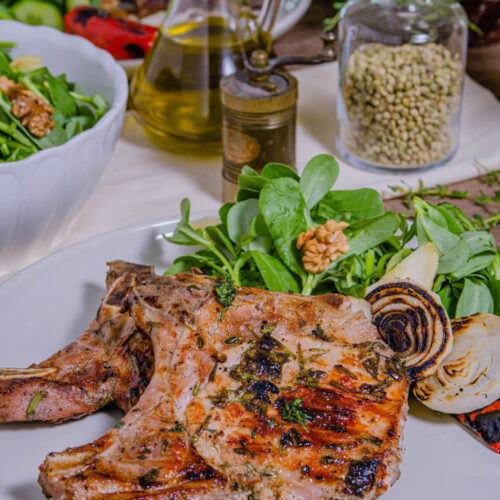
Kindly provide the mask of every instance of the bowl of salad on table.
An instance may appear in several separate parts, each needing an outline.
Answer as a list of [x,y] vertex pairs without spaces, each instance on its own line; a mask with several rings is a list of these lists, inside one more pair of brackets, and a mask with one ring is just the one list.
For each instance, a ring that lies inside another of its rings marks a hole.
[[128,92],[125,72],[108,53],[97,48],[84,39],[42,26],[31,26],[14,21],[0,20],[0,276],[21,266],[46,253],[62,239],[69,222],[94,188],[111,154],[120,133],[124,117]]

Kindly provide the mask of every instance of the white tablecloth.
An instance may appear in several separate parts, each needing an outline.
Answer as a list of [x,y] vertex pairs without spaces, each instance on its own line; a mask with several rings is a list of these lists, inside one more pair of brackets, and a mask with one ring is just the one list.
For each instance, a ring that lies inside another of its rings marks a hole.
[[[95,190],[73,222],[59,248],[113,229],[133,224],[177,216],[181,199],[188,196],[191,200],[193,212],[215,209],[222,203],[221,157],[206,158],[184,157],[166,152],[152,145],[141,128],[129,115],[112,158]],[[390,196],[387,186],[397,184],[403,179],[408,184],[416,187],[420,178],[428,186],[472,178],[482,173],[478,164],[491,169],[500,167],[500,104],[489,91],[468,78],[465,82],[465,96],[462,116],[460,148],[455,158],[447,165],[430,171],[410,174],[378,173],[357,169],[342,162],[337,188],[373,187]],[[337,155],[334,144],[335,130],[335,108],[338,68],[337,62],[300,70],[295,73],[299,81],[299,94],[297,140],[297,163],[299,171],[313,155],[326,152]]]

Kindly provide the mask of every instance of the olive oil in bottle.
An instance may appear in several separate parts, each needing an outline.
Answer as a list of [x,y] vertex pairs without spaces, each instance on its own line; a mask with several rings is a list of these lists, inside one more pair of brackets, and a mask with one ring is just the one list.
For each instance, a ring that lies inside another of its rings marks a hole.
[[131,84],[131,103],[136,115],[144,126],[149,137],[158,146],[175,152],[202,155],[219,154],[221,150],[222,113],[219,86],[219,82],[222,77],[232,74],[243,65],[243,58],[258,46],[256,35],[248,31],[243,35],[235,29],[230,29],[229,22],[225,17],[210,15],[199,20],[195,17],[189,21],[165,27],[159,34],[156,44],[134,77]]

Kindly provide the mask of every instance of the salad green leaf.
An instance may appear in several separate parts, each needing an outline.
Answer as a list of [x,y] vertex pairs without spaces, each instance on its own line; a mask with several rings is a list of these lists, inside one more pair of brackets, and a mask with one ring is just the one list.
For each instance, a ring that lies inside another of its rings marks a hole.
[[337,161],[331,156],[327,154],[322,154],[314,157],[307,163],[300,179],[300,188],[307,206],[310,209],[316,205],[330,190],[338,178],[339,168]]
[[301,192],[299,183],[291,178],[286,177],[271,180],[262,190],[259,200],[261,211],[268,230],[274,241],[276,250],[283,261],[292,271],[302,277],[306,276],[302,265],[300,252],[296,247],[297,236],[308,229],[307,210],[306,204]]
[[[480,222],[467,217],[458,207],[446,202],[435,205],[416,197],[412,200],[416,215],[412,224],[403,215],[386,211],[379,192],[369,188],[353,190],[330,190],[338,175],[338,166],[335,160],[327,155],[319,155],[308,162],[301,177],[290,167],[277,163],[266,164],[261,174],[246,166],[239,178],[239,190],[236,203],[226,203],[219,209],[220,223],[197,230],[191,225],[189,200],[181,202],[181,219],[172,235],[166,237],[171,243],[201,247],[200,251],[177,258],[166,273],[171,274],[197,267],[209,275],[225,280],[227,274],[236,286],[253,286],[276,291],[315,294],[337,292],[364,298],[366,288],[377,281],[388,271],[413,252],[411,246],[415,236],[420,245],[432,240],[438,248],[440,259],[438,271],[433,287],[451,317],[459,317],[480,312],[500,312],[500,253],[492,236]],[[313,226],[323,224],[329,219],[350,223],[345,231],[350,247],[349,252],[335,260],[324,272],[313,274],[304,269],[301,253],[296,247],[297,235]]]
[[[329,155],[320,155],[309,162],[302,178],[290,167],[277,163],[267,164],[260,174],[246,166],[239,178],[239,190],[236,203],[225,203],[219,210],[220,224],[196,230],[189,222],[189,200],[181,202],[181,220],[172,235],[165,238],[175,244],[203,247],[193,254],[178,257],[166,273],[171,274],[197,267],[211,275],[223,280],[227,272],[236,285],[264,287],[274,291],[289,291],[309,294],[349,290],[351,294],[361,297],[371,280],[382,275],[385,269],[384,265],[374,265],[387,253],[387,260],[402,249],[402,238],[391,242],[403,220],[391,212],[386,213],[379,193],[371,189],[348,191],[329,191],[338,176],[338,163]],[[296,246],[297,236],[311,226],[324,222],[328,218],[348,221],[351,225],[346,232],[351,244],[351,252],[318,276],[308,273],[303,267],[301,253]]]
[[0,90],[0,162],[9,161],[15,161],[28,157],[38,151],[63,144],[76,135],[94,126],[97,121],[106,113],[109,107],[105,100],[99,95],[88,96],[75,92],[73,83],[67,82],[65,75],[54,76],[44,67],[28,71],[22,71],[10,65],[12,60],[7,51],[14,45],[10,43],[0,42],[0,76],[7,78],[18,85],[22,85],[36,96],[45,101],[54,111],[51,117],[56,126],[43,137],[36,137],[30,131],[13,112],[13,104],[10,100],[8,95]]

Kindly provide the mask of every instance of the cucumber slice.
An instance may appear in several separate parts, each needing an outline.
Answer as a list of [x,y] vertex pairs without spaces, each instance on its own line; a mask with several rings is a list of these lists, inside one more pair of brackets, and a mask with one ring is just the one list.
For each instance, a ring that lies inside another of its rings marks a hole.
[[14,18],[13,13],[12,15],[11,9],[4,5],[0,3],[0,19],[8,19],[13,20]]
[[13,5],[12,12],[18,21],[33,25],[46,25],[63,31],[63,21],[61,13],[57,7],[54,4],[37,0],[23,0]]

